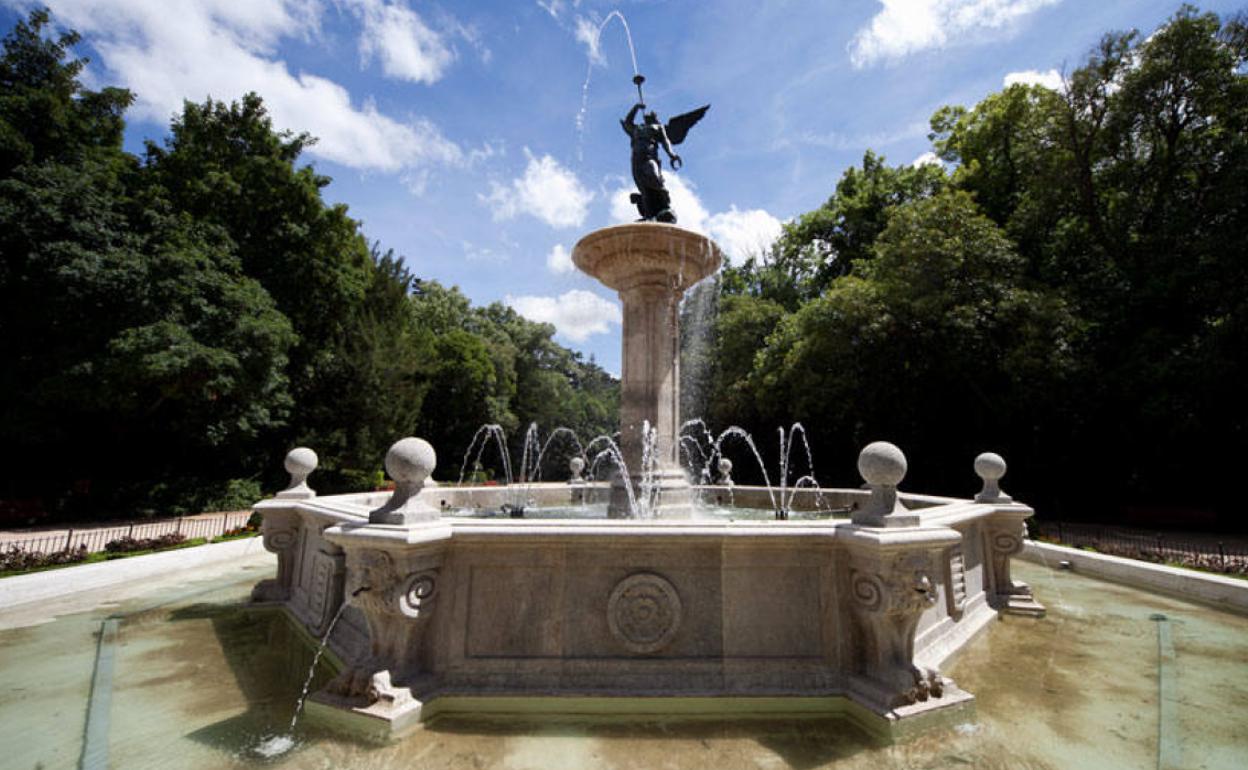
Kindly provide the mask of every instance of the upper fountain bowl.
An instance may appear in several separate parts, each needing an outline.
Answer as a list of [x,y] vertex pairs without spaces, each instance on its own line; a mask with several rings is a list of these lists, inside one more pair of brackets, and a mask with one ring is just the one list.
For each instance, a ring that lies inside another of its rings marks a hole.
[[723,255],[717,244],[706,236],[674,225],[652,222],[640,222],[602,228],[587,235],[576,244],[571,257],[577,267],[612,289],[623,291],[647,285],[655,285],[682,291],[715,272],[722,263]]

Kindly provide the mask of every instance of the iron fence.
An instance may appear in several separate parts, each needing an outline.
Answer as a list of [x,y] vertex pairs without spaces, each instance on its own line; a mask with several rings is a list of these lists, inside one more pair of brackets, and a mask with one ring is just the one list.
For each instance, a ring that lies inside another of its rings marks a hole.
[[228,531],[245,525],[251,514],[248,510],[217,515],[134,523],[98,528],[74,528],[48,535],[26,537],[0,542],[0,551],[15,548],[31,553],[52,553],[85,547],[88,553],[104,551],[108,543],[124,538],[149,539],[171,534],[182,534],[188,539],[219,537]]
[[1032,538],[1078,548],[1091,548],[1101,553],[1159,563],[1174,564],[1222,573],[1248,574],[1248,545],[1240,541],[1227,542],[1212,536],[1193,536],[1174,533],[1153,533],[1095,524],[1031,521],[1028,525]]

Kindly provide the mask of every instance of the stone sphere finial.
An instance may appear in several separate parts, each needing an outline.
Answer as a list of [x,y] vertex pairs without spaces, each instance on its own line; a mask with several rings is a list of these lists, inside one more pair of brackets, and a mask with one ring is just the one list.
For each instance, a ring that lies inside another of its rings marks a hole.
[[733,464],[731,460],[722,456],[718,461],[717,466],[719,473],[718,483],[722,485],[732,485],[731,473],[733,468]]
[[382,507],[370,512],[369,523],[405,524],[436,519],[440,516],[437,510],[420,499],[419,493],[436,466],[437,460],[434,448],[425,440],[408,436],[392,445],[385,458],[386,471],[395,482],[395,490],[391,497]]
[[585,467],[585,459],[579,456],[572,456],[569,461],[569,468],[571,475],[569,479],[569,483],[578,483],[584,481],[582,474]]
[[407,437],[393,444],[386,454],[385,467],[387,472],[397,485],[411,485],[419,489],[436,466],[436,454],[432,446],[425,440],[413,437]]
[[906,457],[900,448],[890,442],[876,441],[862,449],[859,456],[857,466],[860,474],[870,487],[889,486],[896,487],[904,478],[908,469]]
[[318,457],[312,449],[305,447],[298,447],[288,452],[284,461],[284,468],[290,475],[290,482],[287,488],[278,493],[277,497],[288,499],[310,498],[317,494],[307,484],[307,478],[316,468],[318,464]]
[[890,442],[878,441],[864,447],[859,456],[857,466],[871,493],[865,504],[851,516],[853,523],[866,526],[880,527],[913,526],[919,523],[918,516],[909,512],[901,503],[898,497],[897,486],[904,478],[908,469],[906,457],[900,448]]
[[978,502],[1012,502],[1012,498],[1000,489],[999,480],[1006,474],[1007,464],[1001,455],[989,451],[976,456],[974,463],[974,469],[976,473],[983,481],[983,487],[974,500]]

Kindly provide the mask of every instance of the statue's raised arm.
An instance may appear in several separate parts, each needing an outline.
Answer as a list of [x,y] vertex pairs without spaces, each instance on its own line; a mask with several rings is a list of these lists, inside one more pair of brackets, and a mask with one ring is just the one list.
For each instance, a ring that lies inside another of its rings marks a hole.
[[631,138],[636,127],[635,120],[636,114],[646,106],[642,103],[636,103],[630,110],[624,118],[620,121],[623,129]]

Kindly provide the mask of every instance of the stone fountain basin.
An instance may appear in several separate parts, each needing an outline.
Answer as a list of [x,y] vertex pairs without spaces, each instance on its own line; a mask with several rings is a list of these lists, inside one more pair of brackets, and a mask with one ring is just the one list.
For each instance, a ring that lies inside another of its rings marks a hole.
[[626,291],[639,285],[654,284],[678,291],[683,291],[716,271],[724,259],[722,252],[714,242],[703,235],[674,225],[655,222],[644,222],[617,225],[599,229],[582,238],[574,247],[572,257],[575,266],[616,291]]
[[[310,716],[378,739],[396,738],[439,710],[482,712],[528,706],[576,714],[607,698],[623,714],[635,703],[669,704],[672,711],[817,711],[846,714],[875,733],[892,736],[943,713],[964,708],[972,698],[948,682],[939,697],[914,698],[915,677],[933,672],[997,615],[1009,597],[1008,558],[1029,507],[907,495],[901,501],[918,513],[918,526],[886,528],[859,526],[844,520],[802,521],[574,520],[442,518],[410,525],[368,525],[368,511],[388,498],[388,492],[262,502],[265,545],[279,556],[278,576],[257,587],[257,597],[278,602],[313,635],[324,635],[346,595],[366,585],[369,611],[349,606],[328,642],[350,667],[374,668],[381,657],[400,696],[378,700],[376,691],[316,694]],[[516,491],[498,487],[433,487],[420,494],[431,506],[499,505]],[[607,484],[532,484],[525,492],[541,504],[565,504],[609,494]],[[824,490],[825,498],[849,505],[869,494],[862,490]],[[737,487],[731,491],[736,502],[767,491]],[[920,577],[928,587],[917,605],[914,599]],[[810,505],[814,493],[802,490],[795,499]]]

